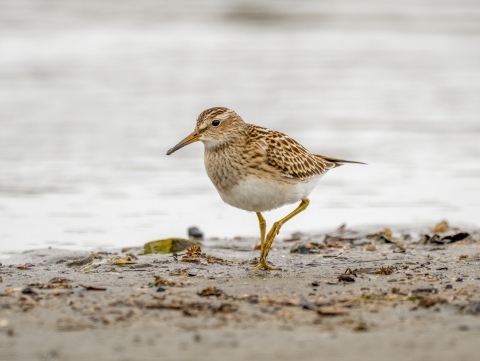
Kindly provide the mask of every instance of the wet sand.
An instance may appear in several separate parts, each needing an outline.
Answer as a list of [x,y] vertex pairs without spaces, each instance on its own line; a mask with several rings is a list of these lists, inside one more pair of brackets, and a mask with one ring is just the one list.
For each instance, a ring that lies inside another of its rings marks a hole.
[[[257,236],[256,216],[224,205],[204,171],[202,144],[193,144],[168,157],[166,151],[192,131],[199,112],[215,105],[234,109],[248,122],[286,133],[313,153],[366,162],[368,166],[346,166],[327,173],[311,196],[309,210],[284,227],[284,231],[317,231],[320,227],[331,228],[345,222],[351,225],[379,224],[415,226],[444,219],[476,226],[480,212],[479,164],[480,112],[480,1],[461,0],[390,2],[375,0],[347,0],[339,2],[300,1],[295,3],[274,1],[214,0],[154,0],[97,1],[1,0],[0,13],[0,258],[8,252],[39,248],[121,247],[180,234],[193,223],[201,226],[207,236]],[[268,224],[282,218],[290,211],[281,208],[266,215]]]
[[[391,234],[386,231],[342,229],[328,234],[296,234],[277,239],[268,259],[282,270],[269,272],[247,270],[258,251],[252,251],[253,238],[206,239],[198,257],[182,262],[184,255],[160,254],[141,255],[142,248],[91,253],[49,249],[26,252],[3,261],[0,271],[0,360],[143,360],[154,359],[185,360],[246,360],[298,359],[347,360],[472,360],[478,357],[480,330],[480,231],[451,229],[437,236],[429,229],[413,231],[398,229]],[[130,263],[122,266],[116,265],[119,261]]]

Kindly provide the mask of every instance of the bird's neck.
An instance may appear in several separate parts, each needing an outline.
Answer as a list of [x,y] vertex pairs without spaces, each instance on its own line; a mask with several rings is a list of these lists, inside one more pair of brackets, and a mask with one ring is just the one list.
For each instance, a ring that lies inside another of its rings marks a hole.
[[248,137],[246,132],[245,136],[238,134],[228,142],[225,142],[216,146],[205,146],[204,160],[207,173],[216,188],[221,192],[231,188],[240,182],[245,176],[242,171],[242,167],[245,162],[243,151]]

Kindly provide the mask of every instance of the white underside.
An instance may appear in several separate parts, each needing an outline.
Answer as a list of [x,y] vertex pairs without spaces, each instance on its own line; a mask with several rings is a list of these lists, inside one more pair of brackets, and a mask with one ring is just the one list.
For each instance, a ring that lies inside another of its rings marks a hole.
[[288,204],[299,202],[310,194],[322,176],[318,175],[301,181],[299,180],[294,183],[268,182],[263,179],[251,176],[237,185],[227,192],[219,192],[223,201],[232,206],[245,210],[255,212],[262,212],[272,210]]

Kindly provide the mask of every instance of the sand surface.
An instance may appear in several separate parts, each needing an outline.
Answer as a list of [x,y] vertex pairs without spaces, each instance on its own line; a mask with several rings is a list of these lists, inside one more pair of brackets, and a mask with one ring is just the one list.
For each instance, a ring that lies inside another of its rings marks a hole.
[[[49,249],[26,252],[3,261],[0,270],[0,360],[140,360],[157,359],[180,360],[294,360],[476,360],[480,353],[480,232],[469,230],[469,236],[460,241],[444,237],[463,231],[452,229],[429,240],[424,235],[434,236],[430,230],[416,231],[395,230],[392,235],[370,231],[341,230],[325,235],[297,234],[277,240],[269,259],[282,270],[269,272],[247,269],[259,251],[252,251],[253,239],[206,240],[202,246],[203,255],[191,257],[191,262],[182,262],[183,255],[161,254],[141,255],[142,249],[90,253]],[[130,264],[119,266],[114,262],[130,260]],[[348,268],[353,271],[350,275],[339,278]]]

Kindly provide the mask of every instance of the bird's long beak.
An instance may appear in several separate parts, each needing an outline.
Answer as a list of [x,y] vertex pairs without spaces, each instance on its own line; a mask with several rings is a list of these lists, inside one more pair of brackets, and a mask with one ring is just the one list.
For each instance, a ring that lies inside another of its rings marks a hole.
[[200,140],[200,135],[196,132],[194,132],[188,136],[172,148],[167,151],[167,155],[169,155],[173,153],[179,149],[188,145],[192,143],[196,142]]

